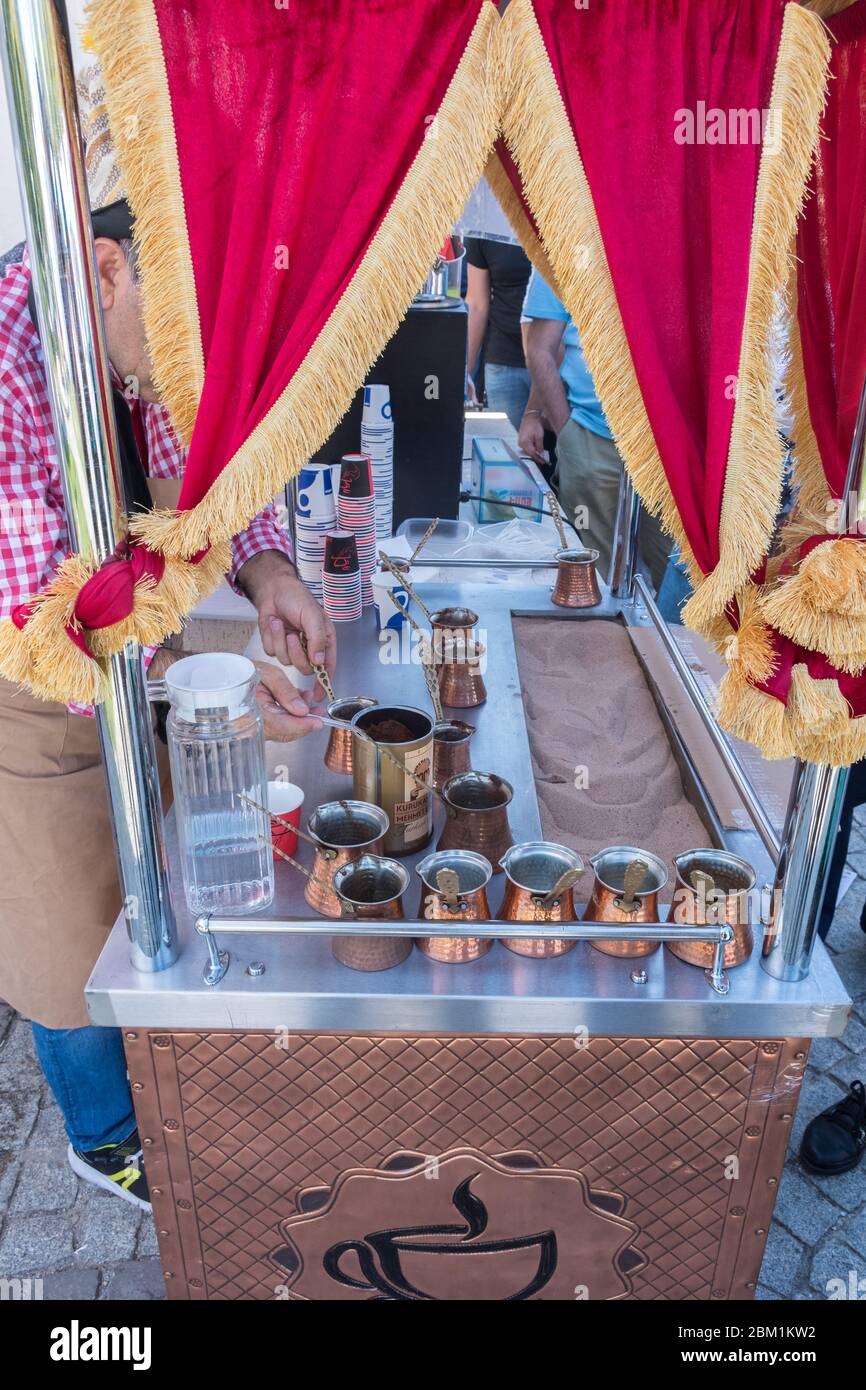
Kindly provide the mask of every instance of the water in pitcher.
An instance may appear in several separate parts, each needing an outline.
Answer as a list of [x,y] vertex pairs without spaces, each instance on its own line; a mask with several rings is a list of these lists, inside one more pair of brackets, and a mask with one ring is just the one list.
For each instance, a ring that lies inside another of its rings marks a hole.
[[185,893],[190,911],[242,914],[267,906],[273,900],[274,882],[269,816],[245,800],[267,807],[267,789],[262,722],[255,699],[256,670],[246,658],[224,654],[185,658],[168,669],[165,686],[172,706],[168,721],[169,748]]

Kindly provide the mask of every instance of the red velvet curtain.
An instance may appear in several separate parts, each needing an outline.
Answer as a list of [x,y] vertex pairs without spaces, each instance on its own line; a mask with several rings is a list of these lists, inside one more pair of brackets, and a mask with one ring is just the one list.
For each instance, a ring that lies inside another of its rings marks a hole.
[[713,569],[719,558],[719,524],[739,369],[758,167],[761,153],[760,134],[753,121],[748,140],[731,139],[729,111],[767,111],[784,10],[784,0],[634,0],[626,5],[590,4],[585,10],[553,0],[533,0],[533,6],[590,186],[624,328],[653,434],[691,549],[703,574]]
[[407,172],[430,130],[482,8],[481,0],[383,0],[360,5],[354,0],[296,0],[284,6],[252,0],[216,5],[209,0],[153,0],[169,86],[205,365],[205,377],[179,507],[192,508],[278,399],[322,331],[383,220]]

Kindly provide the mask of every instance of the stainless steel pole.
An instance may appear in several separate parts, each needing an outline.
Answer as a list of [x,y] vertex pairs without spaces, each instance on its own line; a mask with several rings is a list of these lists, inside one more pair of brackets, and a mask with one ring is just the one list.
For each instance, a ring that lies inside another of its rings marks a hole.
[[614,536],[608,584],[614,597],[624,600],[631,598],[637,564],[641,505],[639,497],[627,472],[623,466],[620,478]]
[[[0,0],[3,25],[3,64],[31,262],[32,278],[72,545],[87,558],[102,562],[122,537],[118,452],[70,57],[52,0]],[[177,958],[176,933],[168,886],[158,778],[141,652],[130,642],[108,665],[110,693],[97,716],[133,964],[146,972],[164,969]]]
[[[847,768],[797,763],[783,834],[781,852],[776,872],[770,920],[763,944],[762,966],[772,977],[788,981],[802,980],[808,975],[832,857],[849,774]],[[862,497],[862,476],[866,443],[866,384],[864,380],[848,467],[843,506],[846,519],[851,510],[858,522]],[[849,524],[847,520],[840,522],[840,530]],[[857,499],[852,510],[851,499]]]

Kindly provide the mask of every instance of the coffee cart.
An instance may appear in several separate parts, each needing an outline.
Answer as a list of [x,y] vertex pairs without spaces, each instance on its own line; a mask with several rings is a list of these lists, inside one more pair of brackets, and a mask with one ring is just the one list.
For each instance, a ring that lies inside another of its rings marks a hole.
[[[527,932],[496,920],[502,881],[491,895],[491,919],[464,929],[499,941],[483,959],[454,967],[415,951],[392,971],[359,974],[336,962],[330,948],[335,933],[394,934],[394,923],[335,923],[310,914],[297,873],[281,864],[276,900],[266,915],[192,920],[179,889],[174,824],[162,824],[143,668],[134,644],[109,661],[111,695],[98,714],[126,906],[86,988],[92,1021],[123,1028],[168,1294],[180,1299],[743,1299],[755,1288],[811,1038],[841,1034],[850,1004],[815,932],[845,777],[837,768],[800,766],[780,839],[635,569],[637,498],[622,487],[615,572],[597,607],[583,612],[553,608],[549,586],[476,587],[470,563],[461,582],[424,589],[430,606],[460,603],[478,610],[488,637],[488,703],[474,712],[473,767],[494,769],[516,789],[509,816],[515,841],[544,839],[522,698],[513,620],[605,621],[651,630],[735,785],[753,829],[723,826],[689,744],[657,691],[661,719],[709,841],[749,859],[768,888],[770,928],[746,964],[724,972],[725,926],[694,930],[718,948],[708,973],[661,951],[642,960],[609,957],[591,948],[611,927],[583,919],[559,929],[578,946],[555,960],[529,960],[506,951],[500,940]],[[5,0],[6,55],[37,300],[74,541],[78,549],[103,560],[119,538],[116,456],[73,99],[50,19],[50,4]],[[371,614],[340,633],[340,687],[423,705],[425,686],[417,663],[382,667]],[[323,766],[324,734],[291,748],[292,777],[306,790],[308,807],[348,792],[347,782]],[[660,942],[677,930],[664,923],[621,931]],[[408,938],[422,935],[414,912],[415,883],[401,929]]]

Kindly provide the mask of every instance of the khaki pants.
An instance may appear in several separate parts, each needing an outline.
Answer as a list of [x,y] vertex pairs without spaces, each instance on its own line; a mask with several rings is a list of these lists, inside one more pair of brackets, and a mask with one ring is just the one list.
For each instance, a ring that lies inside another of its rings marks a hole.
[[[43,702],[0,678],[0,997],[31,1019],[53,1029],[77,1028],[88,1023],[82,991],[121,907],[111,823],[95,719],[70,714],[63,705]],[[157,747],[164,799],[169,789],[167,761],[163,744]]]
[[[556,482],[562,507],[569,520],[577,520],[583,543],[599,552],[599,574],[607,579],[611,557],[622,461],[613,441],[589,430],[570,417],[557,439],[557,462]],[[644,512],[641,519],[639,551],[657,590],[660,586],[672,547],[672,540],[664,534],[657,519]]]

